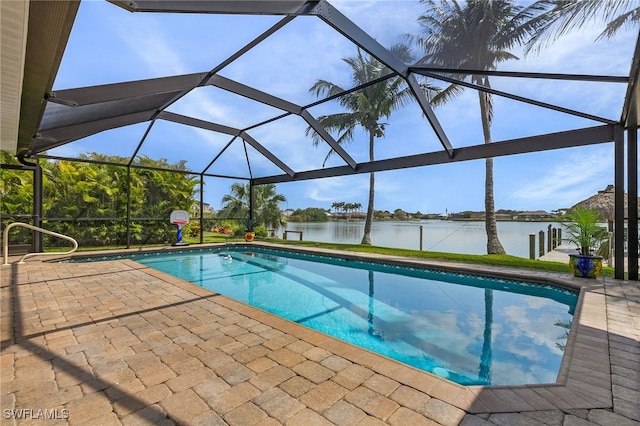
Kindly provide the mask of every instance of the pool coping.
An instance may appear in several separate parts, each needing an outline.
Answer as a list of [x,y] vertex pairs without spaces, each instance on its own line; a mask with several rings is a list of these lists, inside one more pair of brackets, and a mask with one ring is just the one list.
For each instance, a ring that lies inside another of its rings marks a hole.
[[[261,247],[367,261],[372,261],[424,268],[430,268],[546,283],[581,291],[556,383],[509,386],[465,386],[454,383],[438,376],[342,341],[320,332],[221,295],[216,298],[216,302],[249,317],[370,369],[391,379],[448,403],[469,413],[498,413],[557,410],[612,408],[613,403],[604,279],[583,279],[552,273],[483,265],[475,265],[365,253],[257,242],[249,243],[225,243],[119,251],[108,251],[76,253],[66,257],[97,257],[122,253],[130,255],[138,253],[201,249],[229,246]],[[210,295],[214,292],[128,259],[119,259],[133,268],[143,270],[149,275],[200,296]]]

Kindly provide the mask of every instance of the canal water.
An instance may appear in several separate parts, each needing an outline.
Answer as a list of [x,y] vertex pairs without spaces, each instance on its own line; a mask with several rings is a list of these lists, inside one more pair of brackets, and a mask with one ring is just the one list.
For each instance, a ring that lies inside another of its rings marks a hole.
[[[372,244],[378,246],[413,249],[420,249],[420,226],[422,226],[422,249],[426,251],[435,251],[468,254],[486,254],[486,233],[483,221],[420,220],[422,221],[374,221],[371,234]],[[310,241],[346,243],[360,243],[363,235],[364,221],[337,221],[317,223],[303,223],[289,222],[286,226],[287,231],[303,231],[303,240]],[[557,228],[561,225],[555,222],[509,222],[498,222],[498,233],[500,241],[508,254],[525,258],[529,258],[529,234],[536,234],[535,258],[538,258],[538,231],[545,231],[545,247],[548,225]],[[298,234],[289,234],[287,239],[298,239]],[[278,234],[282,238],[282,229]]]

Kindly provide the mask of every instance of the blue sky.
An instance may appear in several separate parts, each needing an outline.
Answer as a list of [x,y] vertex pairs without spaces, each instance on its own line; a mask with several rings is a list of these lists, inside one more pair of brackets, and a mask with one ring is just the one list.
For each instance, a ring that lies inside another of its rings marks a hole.
[[[281,18],[270,16],[254,16],[130,13],[106,2],[83,0],[53,90],[209,71]],[[298,18],[223,70],[219,74],[303,106],[317,100],[308,90],[318,78],[350,87],[350,68],[340,59],[356,55],[356,47],[315,17]],[[496,209],[551,210],[568,207],[613,183],[613,144],[496,158],[494,174]],[[484,160],[376,173],[376,209],[436,213],[484,209]],[[595,41],[601,26],[595,24],[580,32],[565,36],[539,54],[525,57],[501,64],[500,70],[567,73],[628,75],[637,29],[625,31],[611,40]],[[491,82],[494,88],[611,119],[620,118],[626,85],[495,78]],[[228,136],[161,121],[154,126],[140,154],[176,162],[184,158],[191,169],[200,171],[230,140]],[[167,110],[241,129],[278,115],[282,112],[210,86],[195,89]],[[415,18],[423,9],[417,1],[358,1],[344,0],[331,3],[386,47],[402,40],[403,34],[415,34],[420,30]],[[495,97],[492,137],[496,141],[596,125],[600,123]],[[247,132],[297,172],[320,167],[329,148],[315,147],[305,135],[306,123],[295,115]],[[368,174],[277,185],[277,191],[288,198],[281,208],[328,207],[335,201],[357,202],[367,206]],[[436,151],[442,148],[415,102],[393,113],[388,122],[385,138],[376,141],[376,159]],[[435,111],[454,148],[480,144],[482,139],[477,93],[469,90]],[[50,151],[51,155],[76,156],[80,153],[96,151],[116,155],[131,156],[149,123],[111,130]],[[243,144],[235,141],[209,172],[230,175],[247,175]],[[205,201],[217,209],[234,180],[206,178]],[[256,177],[283,173],[249,148],[252,171]],[[344,148],[358,162],[367,160],[367,137],[362,131]],[[309,110],[315,116],[341,111],[333,101]],[[343,165],[343,161],[334,155],[327,165]]]

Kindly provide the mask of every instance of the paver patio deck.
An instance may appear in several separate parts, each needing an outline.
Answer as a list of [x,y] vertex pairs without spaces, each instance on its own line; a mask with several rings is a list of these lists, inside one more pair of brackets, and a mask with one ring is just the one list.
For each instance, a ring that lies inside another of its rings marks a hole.
[[[117,260],[88,263],[51,263],[34,260],[2,267],[0,309],[1,317],[0,388],[1,424],[137,425],[142,424],[246,425],[261,424],[320,425],[324,424],[351,425],[383,424],[400,425],[537,425],[640,425],[640,283],[608,279],[582,280],[565,275],[482,267],[469,269],[526,278],[545,279],[574,286],[584,285],[557,384],[507,387],[464,387],[356,347],[128,260]],[[440,263],[436,266],[462,269],[466,266]]]

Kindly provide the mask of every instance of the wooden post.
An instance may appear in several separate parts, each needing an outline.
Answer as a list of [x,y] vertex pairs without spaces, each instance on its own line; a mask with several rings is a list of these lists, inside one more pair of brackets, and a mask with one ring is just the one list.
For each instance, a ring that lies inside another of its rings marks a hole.
[[544,251],[545,246],[544,242],[545,236],[545,234],[543,230],[539,231],[539,256],[543,256],[545,253],[545,249]]
[[548,228],[548,234],[547,239],[548,237],[547,246],[547,252],[550,252],[552,249],[552,227],[549,223]]
[[534,235],[533,233],[529,235],[529,258],[533,260],[535,260],[535,233]]
[[419,250],[422,251],[423,249],[423,227],[421,224],[419,227]]
[[552,231],[552,249],[555,249],[557,246],[558,245],[557,240],[557,228],[553,228]]

